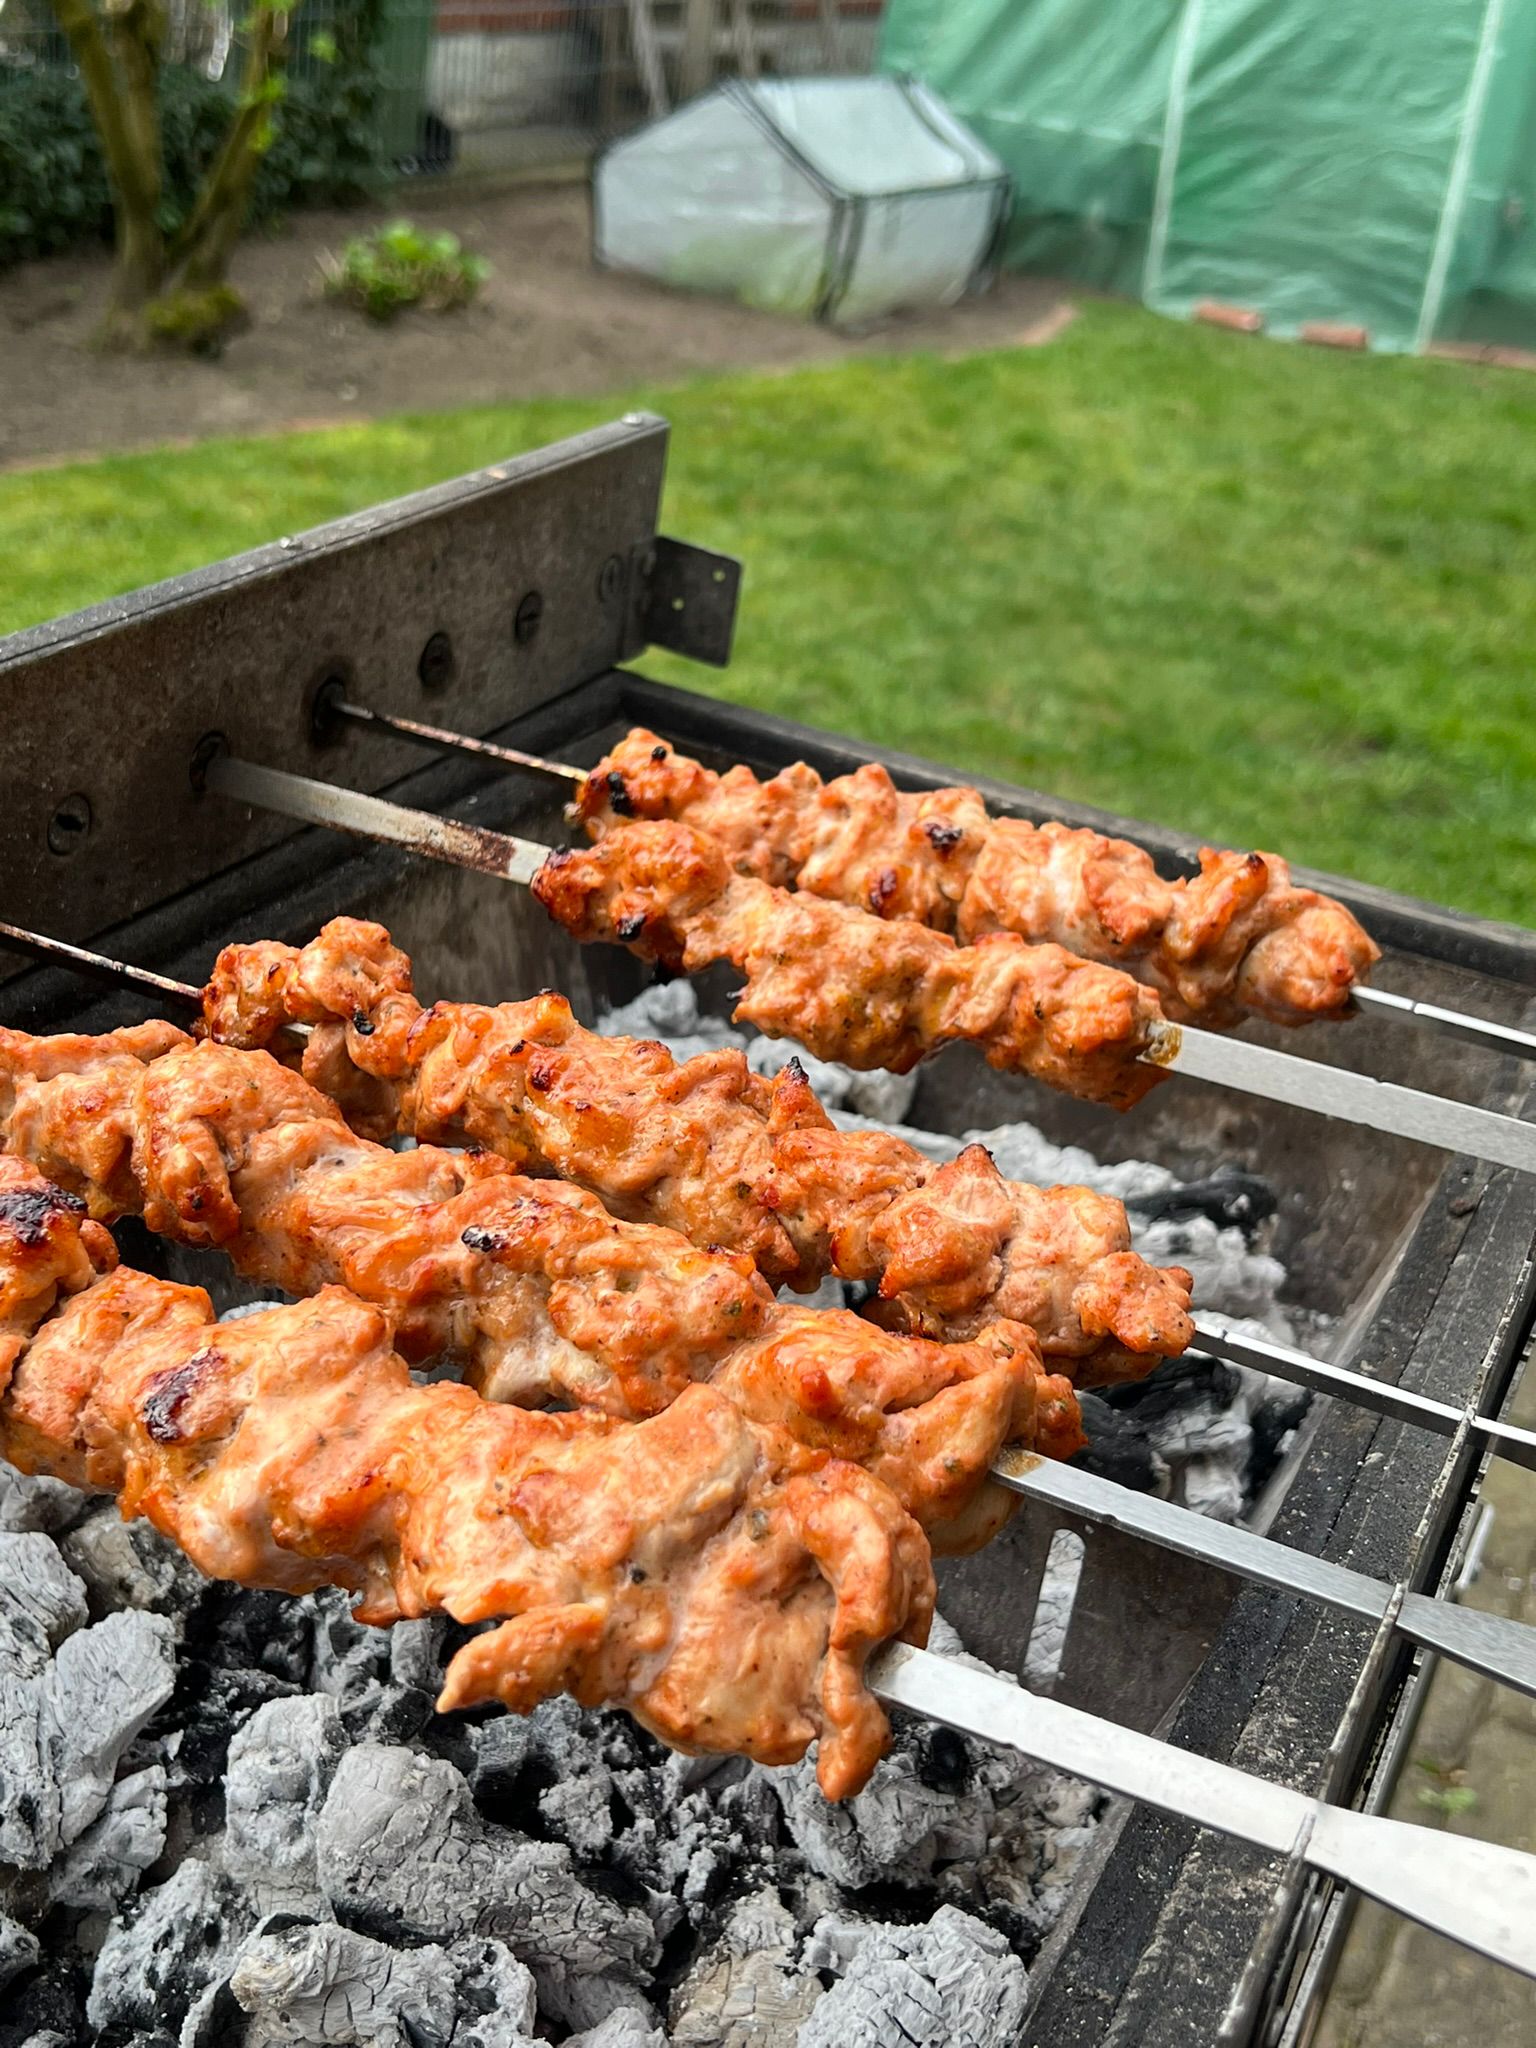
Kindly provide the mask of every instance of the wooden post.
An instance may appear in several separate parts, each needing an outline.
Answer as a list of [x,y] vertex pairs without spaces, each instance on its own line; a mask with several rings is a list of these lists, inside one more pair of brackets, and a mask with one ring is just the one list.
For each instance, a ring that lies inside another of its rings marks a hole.
[[689,98],[705,90],[713,79],[717,22],[717,0],[685,0],[679,98]]

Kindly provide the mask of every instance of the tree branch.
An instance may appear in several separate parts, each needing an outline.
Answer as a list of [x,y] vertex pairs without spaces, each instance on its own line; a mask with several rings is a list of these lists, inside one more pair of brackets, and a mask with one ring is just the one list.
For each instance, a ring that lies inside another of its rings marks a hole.
[[286,62],[288,24],[300,0],[291,9],[272,0],[256,0],[236,113],[220,150],[204,180],[191,214],[172,242],[172,263],[187,263],[190,283],[205,284],[221,281],[248,205],[250,189],[273,117],[272,80],[279,79]]

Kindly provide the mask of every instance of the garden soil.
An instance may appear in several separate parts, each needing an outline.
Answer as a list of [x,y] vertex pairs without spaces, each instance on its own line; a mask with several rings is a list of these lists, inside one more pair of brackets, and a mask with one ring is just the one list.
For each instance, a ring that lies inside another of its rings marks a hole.
[[[163,355],[105,358],[90,347],[108,277],[104,254],[56,258],[0,273],[0,467],[24,466],[113,450],[537,396],[583,395],[733,368],[784,368],[866,352],[918,349],[963,352],[1046,341],[1067,316],[1058,286],[1039,278],[1004,277],[995,289],[947,310],[893,319],[859,334],[842,334],[593,268],[585,186],[564,183],[477,196],[445,190],[399,196],[386,212],[298,213],[280,235],[251,237],[238,253],[233,278],[251,306],[252,321],[214,361]],[[450,228],[492,264],[491,279],[473,307],[446,315],[410,312],[383,326],[321,297],[320,261],[352,235],[408,209],[424,226]]]

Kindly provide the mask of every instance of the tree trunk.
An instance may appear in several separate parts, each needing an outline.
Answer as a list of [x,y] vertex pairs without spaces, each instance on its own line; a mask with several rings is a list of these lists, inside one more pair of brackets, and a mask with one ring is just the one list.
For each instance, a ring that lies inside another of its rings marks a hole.
[[165,23],[161,0],[108,0],[104,23],[90,0],[54,0],[54,10],[80,71],[102,147],[113,198],[117,253],[102,339],[118,345],[139,338],[139,315],[163,284],[166,267],[164,239],[157,219],[162,177],[155,87]]
[[116,258],[101,339],[108,345],[137,346],[156,336],[198,348],[217,347],[221,334],[242,311],[238,295],[227,285],[228,267],[245,220],[257,167],[271,138],[286,52],[287,26],[297,0],[254,0],[239,98],[232,122],[186,222],[169,246],[159,225],[162,173],[156,86],[165,26],[164,0],[51,0],[80,71],[105,158],[113,198]]

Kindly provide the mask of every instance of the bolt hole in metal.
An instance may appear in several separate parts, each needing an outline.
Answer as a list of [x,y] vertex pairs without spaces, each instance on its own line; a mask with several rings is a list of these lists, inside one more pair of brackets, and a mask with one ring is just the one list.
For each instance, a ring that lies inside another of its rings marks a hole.
[[450,635],[443,631],[435,631],[429,637],[422,650],[417,667],[418,678],[423,690],[440,691],[447,688],[454,678],[456,670],[456,660]]
[[318,746],[331,746],[341,738],[344,721],[339,708],[348,700],[348,679],[338,671],[325,674],[313,692],[310,710],[310,734],[312,743]]
[[598,585],[598,600],[604,604],[612,603],[619,593],[622,579],[622,565],[618,556],[614,555],[606,559],[599,574]]
[[524,595],[518,604],[514,614],[513,629],[514,640],[519,645],[527,645],[535,638],[540,626],[543,610],[543,600],[540,591],[530,591]]
[[227,750],[228,743],[225,735],[219,731],[211,731],[201,737],[194,748],[189,767],[189,777],[193,790],[200,794],[206,790],[208,769],[214,759]]
[[93,824],[93,810],[88,798],[82,793],[76,792],[65,798],[55,810],[47,826],[47,842],[50,852],[58,857],[65,858],[77,851],[89,835]]

